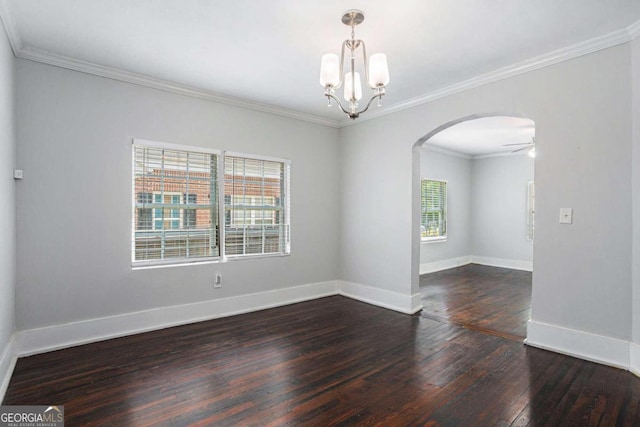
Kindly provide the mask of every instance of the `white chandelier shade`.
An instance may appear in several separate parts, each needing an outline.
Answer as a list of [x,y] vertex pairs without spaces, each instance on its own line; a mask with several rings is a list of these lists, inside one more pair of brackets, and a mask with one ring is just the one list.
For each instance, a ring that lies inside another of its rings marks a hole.
[[386,55],[383,53],[377,53],[372,55],[369,59],[369,85],[373,88],[381,86],[387,86],[390,80],[388,67]]
[[320,84],[324,87],[328,86],[337,87],[340,85],[340,64],[339,60],[338,55],[329,53],[322,56],[321,67],[320,80]]
[[352,72],[348,72],[345,76],[344,95],[344,99],[348,101],[359,101],[362,97],[362,91],[360,75],[358,72],[354,72],[352,76]]

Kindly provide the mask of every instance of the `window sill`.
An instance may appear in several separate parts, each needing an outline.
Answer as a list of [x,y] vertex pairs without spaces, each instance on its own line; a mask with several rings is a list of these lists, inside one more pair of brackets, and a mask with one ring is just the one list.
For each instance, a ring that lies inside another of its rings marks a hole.
[[132,270],[141,270],[161,268],[178,267],[189,266],[193,265],[214,264],[219,263],[223,260],[220,258],[213,258],[213,259],[186,261],[147,263],[142,262],[133,264],[131,266]]
[[421,239],[421,243],[429,243],[446,242],[447,240],[447,236],[440,236],[436,237],[428,237],[426,238],[422,237]]
[[132,264],[130,268],[134,271],[161,268],[180,267],[196,265],[217,264],[228,262],[231,262],[243,260],[250,260],[270,258],[286,257],[290,256],[290,253],[278,253],[276,254],[241,255],[238,255],[208,259],[181,262],[151,263],[150,264],[140,263]]
[[235,261],[251,259],[258,259],[273,258],[286,257],[290,256],[290,253],[276,253],[272,254],[249,255],[237,255],[229,256],[225,257],[224,262],[231,261]]

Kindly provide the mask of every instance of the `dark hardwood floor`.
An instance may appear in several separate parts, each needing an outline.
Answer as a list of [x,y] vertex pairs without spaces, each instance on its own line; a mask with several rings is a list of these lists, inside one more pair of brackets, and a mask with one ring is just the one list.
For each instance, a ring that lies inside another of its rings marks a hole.
[[529,347],[516,341],[416,315],[409,316],[337,296],[273,309],[120,338],[19,359],[3,404],[64,404],[67,426],[106,425],[133,426],[170,425],[223,425],[236,426],[259,425],[509,426],[640,426],[640,379],[628,372]]
[[514,339],[523,340],[526,336],[526,328],[530,315],[532,274],[530,272],[471,264],[460,267],[420,276],[420,289],[422,297],[423,315],[438,320],[446,320],[465,327]]

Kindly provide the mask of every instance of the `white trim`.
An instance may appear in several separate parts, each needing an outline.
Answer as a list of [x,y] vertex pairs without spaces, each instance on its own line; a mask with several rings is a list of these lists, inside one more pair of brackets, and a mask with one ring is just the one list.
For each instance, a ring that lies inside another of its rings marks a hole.
[[141,146],[145,147],[163,149],[181,151],[185,151],[208,154],[213,154],[218,156],[222,155],[222,151],[218,149],[211,148],[205,147],[191,146],[172,143],[133,138],[132,143],[133,146]]
[[463,153],[430,144],[428,140],[420,148],[427,152],[433,152],[451,156],[469,160],[473,160],[491,158],[496,157],[527,155],[527,150],[521,150],[516,152],[510,151],[493,153],[485,154],[471,154]]
[[428,141],[420,148],[427,152],[432,152],[470,160],[474,158],[470,155],[433,145],[431,145]]
[[347,281],[339,281],[338,294],[347,297],[367,303],[407,314],[414,314],[422,309],[420,293],[410,295]]
[[490,158],[499,157],[516,156],[527,155],[528,151],[529,150],[520,150],[516,152],[511,151],[486,154],[478,155],[473,155],[472,158],[474,160],[478,160]]
[[338,281],[324,282],[220,299],[129,313],[22,331],[18,331],[16,340],[17,344],[16,352],[20,357],[98,341],[186,324],[251,312],[329,296],[338,294]]
[[[420,264],[420,269],[419,274],[421,275],[440,271],[458,267],[473,263],[488,266],[527,271],[533,271],[533,264],[531,261],[506,259],[486,257],[482,257],[473,255],[459,257],[446,259]],[[430,242],[421,241],[422,244],[429,244]]]
[[420,293],[410,295],[350,282],[336,280],[214,300],[147,310],[21,331],[16,333],[15,343],[7,353],[18,356],[26,356],[94,342],[186,324],[262,310],[334,295],[340,295],[406,314],[414,314],[422,309]]
[[629,371],[635,375],[640,377],[640,344],[635,343],[630,341],[629,346]]
[[15,333],[9,339],[0,355],[0,404],[4,399],[5,395],[9,385],[10,380],[14,370],[17,359],[15,344]]
[[425,263],[420,264],[420,269],[419,274],[421,275],[450,269],[466,265],[471,263],[471,256],[464,256],[462,257],[452,258],[441,260]]
[[447,235],[442,235],[442,236],[422,237],[421,238],[421,243],[430,244],[428,243],[433,243],[446,242],[447,240]]
[[34,48],[28,47],[13,51],[16,57],[98,76],[187,96],[241,108],[267,113],[335,128],[339,128],[339,121],[272,105],[219,94],[212,91],[193,87],[170,81],[159,79],[145,75],[96,64]]
[[[222,256],[216,257],[188,258],[172,258],[164,260],[154,261],[132,261],[131,266],[132,271],[153,269],[162,268],[184,267],[187,266],[196,265],[217,264],[223,262]],[[132,238],[132,245],[135,241]]]
[[569,46],[514,64],[444,87],[402,102],[373,111],[362,116],[357,121],[343,120],[339,122],[339,127],[347,127],[363,121],[370,120],[416,106],[437,100],[455,94],[546,67],[628,42],[638,35],[640,24],[636,23],[629,27],[622,29]]
[[14,55],[17,56],[19,52],[23,49],[23,44],[15,22],[15,20],[9,6],[9,0],[0,0],[0,21],[3,25],[8,39]]
[[511,269],[527,271],[533,271],[533,262],[524,260],[505,259],[488,257],[484,257],[473,255],[471,257],[471,263],[479,264],[489,266]]
[[291,160],[282,158],[264,156],[252,154],[241,153],[228,151],[224,151],[224,157],[233,157],[250,159],[257,160],[273,162],[282,163],[289,165],[291,165]]
[[628,32],[631,39],[631,40],[635,40],[639,35],[640,37],[640,20],[634,23],[628,27],[627,28],[627,32]]
[[100,65],[29,47],[24,47],[11,13],[8,0],[0,0],[0,20],[2,20],[15,56],[24,59],[121,81],[246,109],[258,111],[335,128],[344,127],[390,114],[484,85],[545,67],[611,47],[633,40],[640,34],[640,21],[622,29],[514,64],[493,71],[467,80],[444,87],[406,101],[373,111],[359,118],[358,122],[351,120],[337,120],[257,102],[223,95],[210,91]]
[[629,342],[624,340],[609,337],[535,321],[529,319],[527,330],[527,337],[525,341],[527,345],[556,352],[578,358],[628,370],[630,365],[630,357]]

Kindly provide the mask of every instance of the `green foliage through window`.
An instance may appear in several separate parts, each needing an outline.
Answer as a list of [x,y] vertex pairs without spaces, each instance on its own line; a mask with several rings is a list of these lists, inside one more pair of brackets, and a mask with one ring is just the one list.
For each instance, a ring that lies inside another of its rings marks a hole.
[[424,238],[437,237],[444,237],[447,233],[447,183],[442,181],[423,179],[421,182],[421,235]]

